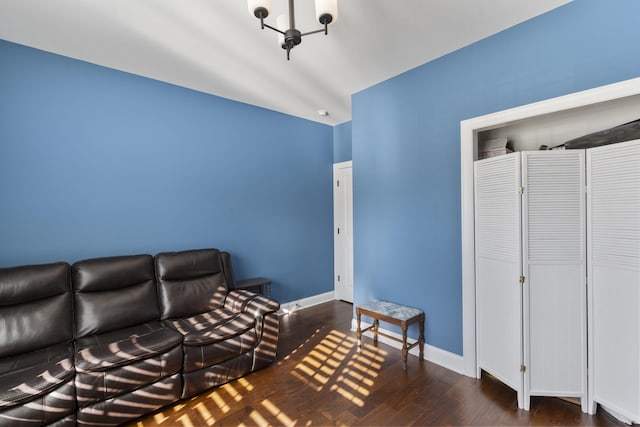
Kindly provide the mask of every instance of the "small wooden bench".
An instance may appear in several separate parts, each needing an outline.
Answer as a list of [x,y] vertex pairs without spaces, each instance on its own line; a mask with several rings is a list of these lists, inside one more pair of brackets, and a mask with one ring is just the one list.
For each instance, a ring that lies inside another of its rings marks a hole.
[[[378,334],[398,342],[402,343],[403,370],[407,369],[407,356],[410,349],[419,345],[420,359],[422,361],[424,354],[424,328],[425,316],[423,311],[416,308],[409,307],[386,301],[375,300],[363,304],[356,307],[357,327],[356,333],[359,349],[361,346],[362,333],[372,330],[373,334],[374,345],[377,345],[378,339]],[[395,325],[400,326],[402,330],[402,339],[383,333],[378,330],[380,320]],[[419,331],[419,339],[408,346],[407,339],[407,327],[414,323],[418,323]],[[365,329],[361,330],[361,316],[363,315],[373,319],[373,324]]]

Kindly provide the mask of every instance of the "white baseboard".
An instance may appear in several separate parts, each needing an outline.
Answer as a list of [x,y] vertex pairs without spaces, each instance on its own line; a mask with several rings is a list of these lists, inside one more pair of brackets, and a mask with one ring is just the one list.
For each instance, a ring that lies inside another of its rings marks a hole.
[[615,418],[623,423],[630,425],[634,425],[634,420],[633,420],[625,415],[622,414],[614,409],[613,409],[602,404],[599,404],[600,409],[605,410],[603,411],[607,412]]
[[278,315],[283,316],[281,315],[292,313],[298,310],[316,305],[327,302],[335,300],[335,291],[331,291],[325,293],[316,295],[298,300],[289,302],[281,305]]
[[[464,360],[462,356],[446,351],[434,346],[425,343],[424,348],[424,359],[431,362],[458,373],[464,376]],[[379,341],[398,349],[402,348],[401,343],[387,338],[383,336],[379,335]],[[401,339],[402,335],[380,328],[379,331],[397,338]],[[409,353],[418,357],[419,357],[419,350],[416,346],[409,351]],[[352,331],[356,331],[357,325],[356,319],[352,319]],[[372,325],[369,323],[361,322],[361,328],[363,329]],[[368,332],[363,335],[366,337],[372,336],[372,332]]]

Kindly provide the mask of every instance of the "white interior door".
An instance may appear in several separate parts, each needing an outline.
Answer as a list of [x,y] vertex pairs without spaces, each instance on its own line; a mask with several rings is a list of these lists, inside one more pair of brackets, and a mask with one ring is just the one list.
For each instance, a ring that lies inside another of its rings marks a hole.
[[520,152],[474,162],[475,186],[476,275],[477,373],[479,378],[482,370],[491,374],[518,392],[518,403],[520,408],[524,407],[522,364],[522,293],[519,281],[522,271],[521,240],[521,197],[519,193],[521,172]]
[[353,240],[352,163],[352,161],[334,164],[334,177],[333,184],[334,206],[334,286],[336,299],[353,302]]
[[592,412],[596,404],[601,404],[618,415],[640,424],[640,184],[640,140],[594,148],[587,151],[587,173],[589,178],[588,215],[589,315],[589,360],[592,372],[589,385]]
[[526,367],[524,379],[525,406],[528,410],[529,395],[545,396],[580,397],[583,409],[587,413],[587,355],[586,272],[585,155],[584,150],[567,150],[563,151],[534,151],[522,153],[523,208],[524,328],[524,363]]

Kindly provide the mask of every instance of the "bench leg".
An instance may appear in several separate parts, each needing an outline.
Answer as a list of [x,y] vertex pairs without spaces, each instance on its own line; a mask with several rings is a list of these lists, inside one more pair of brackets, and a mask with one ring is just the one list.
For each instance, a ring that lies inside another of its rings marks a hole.
[[403,366],[403,370],[407,370],[407,358],[408,354],[407,339],[407,326],[403,324],[402,329],[402,350]]
[[420,360],[421,362],[424,358],[424,327],[425,323],[424,314],[422,314],[419,321],[419,347]]
[[358,311],[356,315],[357,323],[356,335],[357,339],[358,351],[360,350],[362,341],[361,339],[362,335],[361,328],[361,315]]
[[378,341],[378,334],[379,320],[375,319],[374,322],[374,326],[373,330],[374,334],[374,341],[373,339],[374,345],[376,345],[377,347]]

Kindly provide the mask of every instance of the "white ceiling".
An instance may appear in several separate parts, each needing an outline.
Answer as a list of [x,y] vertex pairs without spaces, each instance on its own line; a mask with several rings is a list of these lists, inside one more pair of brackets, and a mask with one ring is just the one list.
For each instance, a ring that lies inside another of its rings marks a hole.
[[[304,37],[302,43],[291,52],[291,60],[287,62],[285,52],[278,45],[274,31],[260,29],[259,21],[248,13],[246,0],[0,0],[0,39],[6,40],[74,58],[323,123],[334,125],[351,119],[351,94],[564,4],[569,0],[339,0],[339,18],[329,28],[329,35],[316,34]],[[296,0],[296,27],[303,32],[317,30],[313,0]],[[287,12],[287,0],[273,0],[273,9],[266,22],[275,26],[275,16]],[[323,118],[316,113],[320,109],[329,110],[329,115]]]

